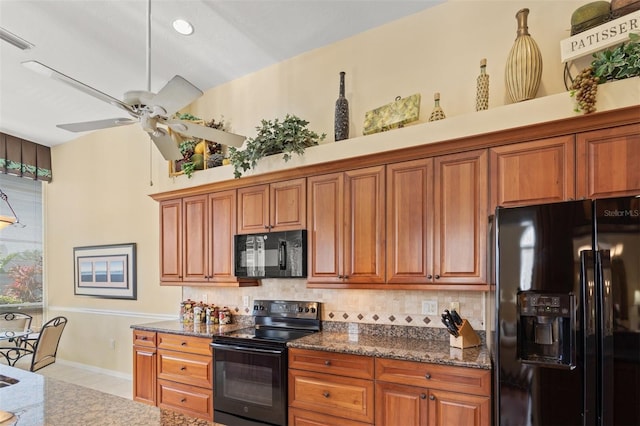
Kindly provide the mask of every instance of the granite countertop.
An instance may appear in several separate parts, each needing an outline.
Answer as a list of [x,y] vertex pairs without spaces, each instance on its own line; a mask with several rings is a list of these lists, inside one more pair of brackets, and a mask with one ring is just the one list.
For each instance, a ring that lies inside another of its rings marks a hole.
[[208,325],[201,323],[184,323],[177,320],[170,320],[150,323],[131,325],[131,328],[141,330],[164,333],[185,335],[199,337],[212,338],[217,335],[251,326],[253,324],[236,323],[221,325],[218,324]]
[[342,332],[332,332],[322,331],[289,342],[288,347],[295,348],[326,351],[422,362],[485,369],[491,369],[491,364],[489,350],[484,346],[462,349],[451,347],[448,339],[425,339],[409,337],[382,335],[354,334]]
[[161,412],[158,408],[113,395],[50,378],[34,373],[0,364],[0,409],[14,414],[13,418],[1,424],[4,425],[28,426],[45,425],[49,426],[86,425],[98,426],[105,425],[161,425]]

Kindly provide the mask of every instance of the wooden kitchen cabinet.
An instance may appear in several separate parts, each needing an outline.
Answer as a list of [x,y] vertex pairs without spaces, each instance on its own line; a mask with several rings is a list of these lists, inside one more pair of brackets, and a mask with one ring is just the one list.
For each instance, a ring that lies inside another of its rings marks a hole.
[[309,287],[330,285],[336,287],[360,287],[359,285],[385,284],[385,166],[372,167],[318,176],[308,177],[308,239],[309,273],[307,281]]
[[488,154],[486,150],[478,150],[456,154],[434,157],[434,257],[433,282],[439,285],[454,284],[458,286],[466,285],[487,284],[486,267],[486,243],[488,223],[487,217],[488,193]]
[[640,123],[627,125],[577,134],[576,145],[576,156],[577,198],[601,198],[634,195],[640,194]]
[[562,136],[530,142],[520,143],[496,147],[489,149],[490,161],[490,191],[491,195],[490,214],[494,213],[496,206],[507,207],[564,201],[575,199],[575,135]]
[[357,355],[298,349],[289,349],[289,423],[298,425],[311,424],[347,424],[372,425],[374,421],[374,359],[370,357]]
[[491,371],[464,367],[423,363],[410,361],[375,358],[376,405],[375,424],[381,426],[403,426],[416,425],[443,426],[455,424],[461,426],[489,426],[491,416]]
[[291,180],[242,188],[238,188],[238,210],[237,215],[238,227],[237,234],[245,234],[305,229],[306,225],[306,182],[305,178]]
[[239,279],[234,276],[234,257],[233,240],[236,230],[236,189],[164,201],[160,203],[161,243],[161,285],[185,285],[240,286],[257,285],[256,281]]
[[210,345],[211,340],[206,338],[173,334],[157,333],[157,406],[185,414],[192,417],[213,421],[213,358]]
[[155,406],[156,404],[156,385],[157,381],[156,366],[156,333],[154,332],[139,330],[133,330],[133,400]]
[[182,283],[182,199],[173,199],[160,202],[160,275],[161,283],[167,285]]

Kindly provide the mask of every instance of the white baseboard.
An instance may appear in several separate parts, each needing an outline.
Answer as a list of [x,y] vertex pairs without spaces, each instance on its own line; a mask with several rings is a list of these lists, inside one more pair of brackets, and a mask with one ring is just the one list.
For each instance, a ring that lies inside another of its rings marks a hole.
[[112,370],[105,369],[89,365],[57,358],[56,362],[61,364],[70,366],[76,368],[94,372],[111,376],[127,380],[132,381],[132,377],[131,374],[121,372]]

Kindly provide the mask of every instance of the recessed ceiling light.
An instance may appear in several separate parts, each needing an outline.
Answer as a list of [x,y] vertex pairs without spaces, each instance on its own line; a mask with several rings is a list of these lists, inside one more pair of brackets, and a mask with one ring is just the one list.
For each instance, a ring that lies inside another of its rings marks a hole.
[[191,35],[194,31],[192,24],[187,21],[183,19],[175,19],[172,24],[174,29],[174,30],[183,35]]

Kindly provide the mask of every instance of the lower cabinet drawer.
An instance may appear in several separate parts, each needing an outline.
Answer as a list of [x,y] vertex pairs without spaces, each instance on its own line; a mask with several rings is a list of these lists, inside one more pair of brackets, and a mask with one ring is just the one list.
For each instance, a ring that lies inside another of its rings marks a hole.
[[197,355],[164,350],[157,350],[158,370],[158,379],[164,379],[207,388],[212,388],[213,372],[213,360],[211,356]]
[[290,407],[288,417],[288,426],[333,426],[337,425],[344,426],[373,426],[373,423],[364,423],[336,417],[310,411],[291,408]]
[[374,382],[370,380],[359,379],[313,372],[289,369],[289,403],[290,407],[308,410],[367,423],[374,423]]
[[189,416],[213,421],[213,389],[207,389],[176,383],[164,380],[158,380],[158,408],[173,410]]

